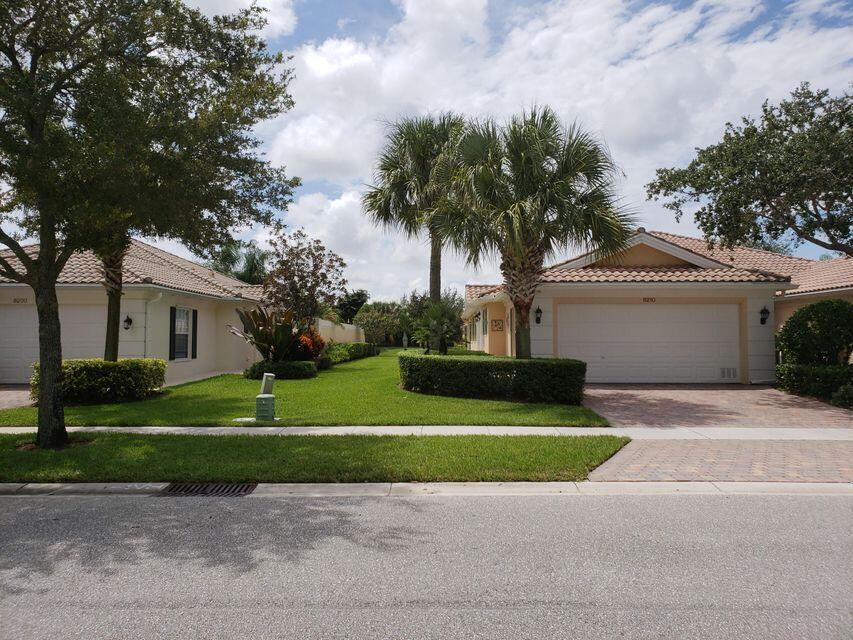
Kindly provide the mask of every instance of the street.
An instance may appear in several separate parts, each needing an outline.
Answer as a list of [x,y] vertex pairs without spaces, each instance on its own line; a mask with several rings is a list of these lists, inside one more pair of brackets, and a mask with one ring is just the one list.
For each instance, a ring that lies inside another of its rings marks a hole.
[[0,497],[0,637],[5,639],[54,638],[576,638],[850,638],[853,631],[853,499],[849,496],[572,496],[360,498],[268,498]]

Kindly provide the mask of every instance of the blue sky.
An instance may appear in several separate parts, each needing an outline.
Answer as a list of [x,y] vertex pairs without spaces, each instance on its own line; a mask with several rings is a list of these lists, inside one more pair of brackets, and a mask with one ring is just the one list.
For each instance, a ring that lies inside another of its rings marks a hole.
[[[692,219],[678,223],[659,204],[645,201],[643,186],[653,177],[655,168],[683,164],[691,158],[694,148],[717,142],[726,122],[758,111],[763,100],[779,101],[803,80],[838,93],[853,81],[853,7],[849,2],[813,0],[763,2],[758,0],[637,1],[619,0],[541,0],[518,2],[507,0],[257,0],[270,9],[270,24],[265,33],[272,47],[292,54],[294,110],[257,128],[271,160],[304,180],[284,220],[292,229],[301,226],[346,258],[351,286],[367,288],[377,298],[394,298],[413,288],[426,288],[428,249],[423,241],[407,240],[368,225],[358,203],[389,123],[400,116],[454,110],[473,116],[494,116],[499,120],[534,104],[549,104],[568,122],[576,120],[605,140],[626,175],[620,187],[625,204],[635,210],[646,228],[696,234]],[[444,283],[459,288],[466,282],[500,280],[493,263],[477,272],[466,268],[461,257],[450,254],[444,259]],[[251,0],[193,0],[207,13],[224,12]],[[803,245],[797,253],[817,258],[823,251]],[[263,229],[251,229],[243,236],[264,241]]]

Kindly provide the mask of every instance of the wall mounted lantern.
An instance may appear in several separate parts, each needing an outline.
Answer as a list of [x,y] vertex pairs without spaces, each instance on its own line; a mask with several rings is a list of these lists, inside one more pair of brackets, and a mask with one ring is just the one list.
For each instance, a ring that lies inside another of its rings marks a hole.
[[132,319],[129,315],[124,319],[123,324],[125,330],[130,330],[133,323]]
[[765,325],[770,315],[770,311],[765,307],[767,306],[763,307],[759,313],[760,319],[760,324]]
[[535,320],[536,324],[541,324],[542,315],[543,313],[540,307],[538,305],[534,313],[535,317]]

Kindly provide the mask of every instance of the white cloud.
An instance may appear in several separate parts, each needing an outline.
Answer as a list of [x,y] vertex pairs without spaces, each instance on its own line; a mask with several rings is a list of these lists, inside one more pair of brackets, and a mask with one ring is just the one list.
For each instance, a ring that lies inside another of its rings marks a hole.
[[[266,16],[268,23],[263,31],[263,35],[272,38],[292,34],[297,26],[297,18],[293,5],[293,0],[256,0],[256,4],[267,9]],[[252,0],[189,0],[188,3],[199,8],[207,15],[218,15],[232,13],[240,9],[247,8],[252,4]]]
[[[384,297],[398,295],[412,286],[426,287],[428,252],[424,242],[408,241],[372,228],[360,213],[358,197],[363,184],[370,183],[374,160],[383,142],[385,123],[401,116],[451,109],[473,116],[491,115],[501,119],[534,104],[551,104],[567,122],[576,120],[605,139],[627,176],[621,187],[625,202],[637,209],[646,227],[693,232],[691,220],[678,225],[658,204],[645,202],[644,185],[653,177],[655,168],[687,162],[695,148],[718,141],[725,123],[759,111],[763,99],[780,100],[804,79],[838,92],[850,82],[853,35],[849,5],[827,0],[795,1],[770,20],[759,0],[699,0],[680,10],[661,2],[640,9],[630,0],[553,0],[536,11],[514,11],[511,23],[501,27],[500,34],[490,33],[486,2],[444,0],[401,0],[402,19],[381,38],[358,40],[340,34],[293,50],[296,76],[291,89],[297,107],[264,129],[271,158],[305,180],[338,184],[340,197],[303,193],[285,218],[292,227],[302,225],[348,258],[351,282]],[[466,273],[458,256],[445,258],[444,280],[447,284],[499,277],[493,267],[480,274]],[[820,26],[830,17],[840,26]]]

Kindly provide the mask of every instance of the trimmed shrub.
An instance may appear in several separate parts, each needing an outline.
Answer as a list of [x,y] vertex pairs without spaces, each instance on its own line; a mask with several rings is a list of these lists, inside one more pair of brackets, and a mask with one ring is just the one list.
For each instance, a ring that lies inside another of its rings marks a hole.
[[276,379],[304,379],[316,377],[318,369],[316,364],[312,361],[295,361],[261,361],[253,364],[245,370],[244,377],[257,380],[262,379],[264,373],[271,373],[275,375]]
[[777,387],[794,394],[812,396],[824,399],[830,399],[835,392],[845,385],[853,384],[853,365],[813,365],[783,364],[776,367]]
[[853,303],[839,299],[831,299],[817,302],[798,309],[786,322],[777,334],[777,345],[782,354],[782,362],[789,364],[814,365],[833,365],[845,362],[853,349]]
[[326,355],[321,355],[316,361],[318,371],[327,370],[331,368],[333,364],[330,358]]
[[450,347],[448,350],[447,355],[456,356],[484,356],[491,355],[486,352],[481,350],[470,350],[465,347]]
[[[63,401],[67,404],[80,404],[142,399],[154,395],[165,383],[166,361],[158,359],[133,358],[111,362],[100,359],[71,359],[63,361],[61,390]],[[40,381],[39,365],[35,362],[33,375],[30,381],[30,396],[37,401]]]
[[375,345],[364,342],[357,342],[353,343],[330,343],[326,348],[325,355],[330,359],[332,364],[336,364],[366,357],[377,355],[380,351]]
[[831,403],[836,406],[849,409],[853,409],[853,384],[845,384],[838,389],[831,397]]
[[398,356],[402,387],[408,390],[431,394],[461,397],[505,399],[581,405],[586,369],[586,363],[570,359],[519,359],[489,356],[448,356],[402,353]]

